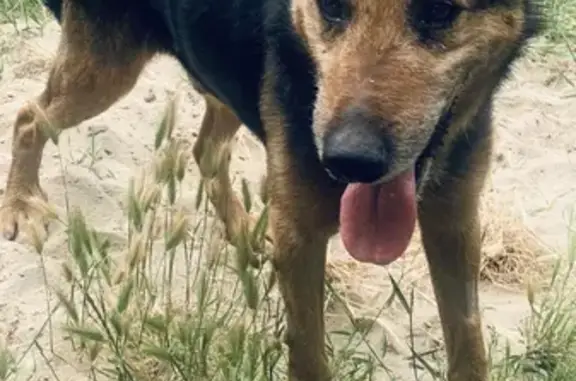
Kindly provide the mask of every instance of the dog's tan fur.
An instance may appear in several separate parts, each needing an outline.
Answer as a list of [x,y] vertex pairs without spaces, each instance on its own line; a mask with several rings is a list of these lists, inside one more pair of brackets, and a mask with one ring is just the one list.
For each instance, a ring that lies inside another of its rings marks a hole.
[[[510,0],[509,6],[465,13],[443,37],[442,48],[417,43],[406,24],[405,1],[352,0],[356,15],[343,33],[327,33],[323,28],[316,2],[312,0],[292,0],[292,20],[296,30],[305,42],[318,69],[318,97],[315,106],[314,132],[319,143],[333,119],[337,119],[350,105],[360,107],[390,122],[390,132],[401,145],[392,173],[397,173],[411,165],[430,137],[440,114],[447,104],[453,103],[453,117],[445,142],[447,146],[467,124],[498,81],[499,57],[520,38],[524,21],[520,0]],[[338,230],[339,201],[343,187],[335,187],[318,161],[302,167],[289,150],[283,113],[272,93],[276,78],[268,73],[264,78],[261,112],[265,127],[268,170],[266,189],[270,204],[270,222],[275,250],[274,261],[287,309],[291,380],[326,381],[331,377],[324,352],[324,271],[328,239]],[[62,40],[45,89],[35,102],[23,107],[14,125],[13,156],[4,202],[0,210],[0,229],[6,236],[13,239],[26,219],[41,220],[28,204],[31,196],[45,197],[39,185],[38,172],[47,135],[45,129],[47,124],[60,130],[73,126],[104,111],[132,88],[144,66],[156,52],[154,46],[144,46],[118,24],[99,31],[83,20],[71,0],[64,0]],[[476,147],[469,160],[469,169],[464,176],[443,178],[441,189],[434,182],[444,175],[441,165],[432,173],[432,183],[423,190],[419,207],[419,220],[445,335],[449,364],[448,377],[449,381],[486,381],[488,376],[477,295],[481,237],[478,210],[479,197],[489,165],[491,138]],[[232,241],[250,225],[249,217],[232,190],[229,177],[230,141],[242,123],[231,110],[211,95],[205,93],[206,111],[194,153],[208,187],[208,193]],[[457,0],[463,8],[472,10],[485,4],[484,0]],[[484,76],[474,76],[480,70]]]

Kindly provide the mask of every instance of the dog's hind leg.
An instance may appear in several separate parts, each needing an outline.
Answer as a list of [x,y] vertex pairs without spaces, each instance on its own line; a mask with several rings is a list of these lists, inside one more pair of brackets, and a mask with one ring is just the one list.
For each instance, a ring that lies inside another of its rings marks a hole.
[[420,219],[422,238],[428,261],[443,328],[448,360],[448,381],[487,381],[487,362],[483,339],[479,302],[478,288],[481,253],[481,228],[479,218],[479,198],[486,171],[490,148],[476,150],[469,159],[471,168],[466,173],[447,177],[441,185],[435,189],[432,185],[426,190],[420,205]]
[[[212,96],[205,93],[198,89],[205,97],[206,109],[198,137],[193,149],[193,153],[202,175],[205,185],[206,192],[218,215],[225,227],[227,238],[232,245],[237,245],[243,234],[245,235],[253,229],[255,221],[248,214],[232,187],[229,170],[231,157],[231,148],[232,140],[241,125],[240,121],[230,109]],[[259,252],[264,247],[254,247]],[[259,242],[251,242],[256,245]]]
[[51,133],[56,134],[85,120],[102,113],[133,87],[146,62],[152,57],[153,53],[143,48],[142,42],[133,38],[126,25],[115,27],[102,22],[95,27],[74,2],[65,2],[62,17],[62,35],[58,51],[52,66],[45,89],[37,98],[21,108],[17,116],[13,129],[12,160],[3,201],[0,211],[0,231],[6,239],[15,239],[25,222],[44,222],[44,215],[31,202],[33,197],[47,198],[39,185],[39,169],[42,159],[43,149]]

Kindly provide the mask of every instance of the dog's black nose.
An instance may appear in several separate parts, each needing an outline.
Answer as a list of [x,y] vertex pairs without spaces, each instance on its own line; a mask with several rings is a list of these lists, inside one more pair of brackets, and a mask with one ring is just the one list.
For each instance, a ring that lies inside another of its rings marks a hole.
[[380,118],[358,110],[352,110],[347,112],[335,123],[330,126],[323,140],[322,160],[325,167],[333,177],[343,182],[352,183],[371,183],[380,179],[388,172],[390,165],[392,145],[386,133],[386,123]]

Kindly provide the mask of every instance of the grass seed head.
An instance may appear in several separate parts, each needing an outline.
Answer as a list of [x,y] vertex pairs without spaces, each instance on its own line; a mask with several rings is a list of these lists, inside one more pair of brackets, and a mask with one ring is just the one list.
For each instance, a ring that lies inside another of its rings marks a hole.
[[104,335],[97,328],[85,326],[68,326],[63,329],[71,335],[71,336],[75,336],[80,338],[88,342],[96,342],[105,343],[106,341]]
[[64,307],[68,316],[68,317],[72,319],[74,323],[78,324],[80,321],[79,315],[73,301],[60,290],[55,290],[55,292],[56,296],[59,301]]
[[174,364],[174,358],[170,352],[169,349],[158,346],[153,345],[149,345],[142,349],[143,353],[151,356],[162,362],[170,364]]
[[118,298],[117,307],[116,305],[116,309],[121,315],[125,311],[129,304],[131,299],[134,287],[134,283],[133,278],[129,278],[124,285],[122,289]]
[[145,189],[143,189],[142,193],[139,198],[139,203],[141,206],[143,211],[146,212],[153,207],[159,203],[161,199],[161,193],[162,195],[161,187],[156,184],[152,184],[148,183]]
[[70,214],[69,219],[69,248],[82,277],[86,277],[89,267],[88,251],[85,245],[90,242],[87,238],[88,233],[83,216],[78,209],[73,209]]
[[121,317],[119,313],[117,311],[113,311],[108,317],[108,320],[113,328],[118,338],[122,338],[125,334],[125,330],[121,321]]
[[154,315],[149,315],[144,318],[144,325],[149,328],[158,333],[164,334],[168,332],[170,327],[168,322],[162,314],[152,314]]
[[180,151],[177,156],[176,159],[176,163],[175,170],[176,176],[179,182],[182,182],[186,173],[186,168],[187,170],[188,163],[190,156],[186,151]]
[[135,232],[131,239],[129,244],[128,255],[128,264],[129,272],[132,272],[136,266],[140,264],[142,260],[144,260],[146,254],[145,250],[146,246],[146,239],[144,233],[140,232]]
[[168,100],[167,106],[164,111],[163,116],[158,128],[155,138],[155,145],[154,143],[155,151],[159,149],[165,141],[171,139],[173,130],[176,123],[176,114],[178,99],[177,95]]
[[128,197],[128,216],[129,220],[134,228],[138,231],[142,231],[143,223],[143,212],[140,204],[136,194],[130,192]]
[[188,218],[184,214],[184,213],[180,211],[175,214],[171,229],[167,232],[166,247],[166,251],[171,251],[184,241],[188,232],[189,226]]
[[67,263],[63,263],[62,266],[62,271],[64,278],[67,283],[71,283],[75,282],[75,278],[74,273],[69,264]]

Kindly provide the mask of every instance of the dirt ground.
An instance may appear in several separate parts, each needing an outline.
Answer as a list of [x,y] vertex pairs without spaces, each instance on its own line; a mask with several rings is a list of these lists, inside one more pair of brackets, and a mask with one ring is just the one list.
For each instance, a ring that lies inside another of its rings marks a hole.
[[[509,211],[545,244],[555,250],[567,250],[568,210],[576,199],[576,130],[573,125],[576,118],[576,65],[570,60],[553,59],[534,61],[523,59],[498,96],[496,114],[498,136],[493,171],[486,197],[498,207],[489,209],[486,220],[496,219]],[[128,180],[150,157],[156,126],[169,95],[176,90],[183,91],[178,112],[177,133],[194,141],[204,106],[200,98],[188,85],[180,67],[170,58],[160,57],[149,65],[133,91],[105,113],[62,134],[60,148],[50,145],[46,148],[41,174],[41,183],[60,213],[64,211],[64,181],[71,205],[81,207],[90,223],[113,240],[122,240],[125,229],[125,215],[122,210],[127,192]],[[27,100],[41,91],[58,41],[59,29],[53,22],[45,28],[43,35],[31,31],[16,37],[11,27],[0,27],[0,187],[4,186],[9,167],[12,124],[18,109]],[[20,243],[0,241],[0,337],[16,354],[23,353],[45,323],[47,314],[45,276],[41,269],[41,259],[30,246]],[[410,256],[386,269],[360,265],[350,260],[335,237],[329,259],[339,279],[346,287],[351,306],[357,314],[368,313],[389,293],[387,272],[409,274],[406,278],[420,285],[415,313],[415,333],[422,346],[430,346],[440,338],[439,323],[429,288],[422,255]],[[486,283],[482,287],[481,301],[486,326],[513,341],[518,339],[517,326],[529,309],[522,287],[504,287]],[[402,380],[414,379],[405,357],[407,353],[408,319],[401,310],[390,308],[379,321],[382,332],[386,331],[396,349],[386,360]],[[49,367],[39,351],[31,351],[22,364],[19,379],[45,380],[54,378],[54,371],[60,380],[83,380],[86,376],[81,365],[71,365],[58,358],[50,358]],[[263,171],[263,150],[244,130],[236,144],[233,166],[237,178],[246,177],[256,189]],[[51,230],[43,259],[49,283],[57,280],[66,251],[66,236],[62,226],[54,226]],[[68,343],[55,340],[55,351],[65,357],[71,357]],[[328,317],[332,328],[342,323],[336,307]],[[194,198],[193,186],[199,172],[191,165],[189,180],[191,184],[190,199]],[[39,340],[47,346],[49,339],[45,333]],[[506,249],[498,245],[492,250],[501,251]]]

